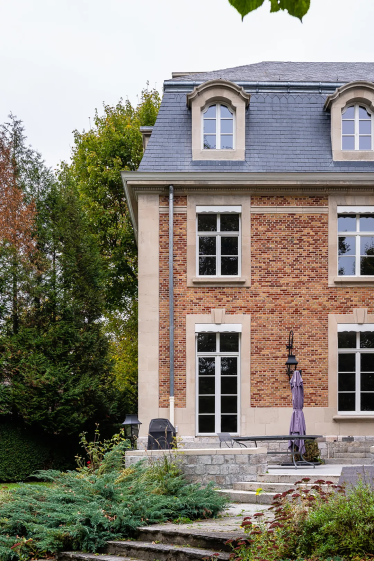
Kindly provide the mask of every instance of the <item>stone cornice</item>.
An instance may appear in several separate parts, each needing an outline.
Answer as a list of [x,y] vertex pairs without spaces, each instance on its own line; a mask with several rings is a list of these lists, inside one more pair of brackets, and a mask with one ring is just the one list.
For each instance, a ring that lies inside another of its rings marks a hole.
[[[355,95],[355,90],[359,89],[363,89],[369,91],[372,97],[374,94],[374,83],[366,81],[356,81],[345,84],[340,87],[332,94],[327,97],[324,106],[324,110],[329,111],[333,103],[343,94],[347,92],[352,92],[352,98],[354,101]],[[370,107],[373,111],[374,108],[372,103]]]
[[216,80],[211,80],[204,83],[195,87],[192,92],[187,94],[187,106],[191,108],[191,103],[200,95],[208,90],[219,87],[220,88],[225,88],[233,92],[245,102],[246,106],[248,106],[250,99],[250,94],[246,93],[243,88],[234,83],[227,80],[221,79],[214,79]]

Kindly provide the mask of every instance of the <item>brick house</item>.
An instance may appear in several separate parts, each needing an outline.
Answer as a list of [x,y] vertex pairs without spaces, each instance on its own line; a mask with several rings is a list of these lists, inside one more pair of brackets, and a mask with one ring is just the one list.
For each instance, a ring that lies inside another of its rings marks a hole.
[[139,415],[142,437],[147,434],[150,418],[167,417],[177,426],[179,436],[199,440],[226,431],[238,435],[287,433],[292,410],[291,394],[285,366],[289,331],[293,328],[295,351],[303,375],[305,390],[305,415],[308,434],[374,436],[374,137],[374,63],[311,63],[267,62],[206,73],[177,73],[164,82],[164,96],[155,126],[142,129],[145,151],[138,172],[123,172],[125,192],[139,248]]

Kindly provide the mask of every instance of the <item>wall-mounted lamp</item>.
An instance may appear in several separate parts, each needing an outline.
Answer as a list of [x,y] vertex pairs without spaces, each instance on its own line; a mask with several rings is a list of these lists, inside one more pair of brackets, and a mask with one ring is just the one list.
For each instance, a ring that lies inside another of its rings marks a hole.
[[291,330],[289,334],[289,340],[288,345],[286,345],[287,350],[288,348],[288,357],[286,363],[285,363],[287,367],[287,372],[289,379],[290,380],[293,373],[296,369],[298,364],[298,362],[295,356],[292,351],[293,351],[293,330]]

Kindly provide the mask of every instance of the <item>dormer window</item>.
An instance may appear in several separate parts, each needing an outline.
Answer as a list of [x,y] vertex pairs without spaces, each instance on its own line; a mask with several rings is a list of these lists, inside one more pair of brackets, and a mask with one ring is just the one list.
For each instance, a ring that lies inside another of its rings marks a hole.
[[363,105],[356,104],[346,108],[342,113],[342,150],[372,150],[372,115]]
[[216,149],[234,149],[234,113],[226,105],[217,103],[218,104],[211,105],[203,111],[203,149],[207,150]]

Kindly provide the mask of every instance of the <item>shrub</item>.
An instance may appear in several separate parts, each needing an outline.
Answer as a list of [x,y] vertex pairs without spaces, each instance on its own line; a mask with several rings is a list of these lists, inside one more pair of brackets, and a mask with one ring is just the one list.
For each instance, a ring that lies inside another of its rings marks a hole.
[[54,439],[41,433],[10,423],[0,423],[0,481],[7,482],[23,481],[37,470],[53,468],[56,469],[65,469],[73,467],[73,454],[70,455],[71,459],[69,461],[69,455],[64,453],[64,443],[59,439]]
[[[5,561],[26,561],[30,559],[48,557],[64,549],[94,552],[105,545],[106,541],[134,537],[138,527],[154,523],[159,523],[181,518],[190,519],[214,517],[225,505],[226,500],[210,486],[202,488],[198,485],[187,484],[176,464],[166,458],[163,462],[149,465],[141,462],[121,471],[107,471],[108,465],[118,465],[111,460],[102,474],[99,470],[84,469],[62,473],[54,471],[41,472],[40,477],[53,483],[48,487],[22,485],[17,489],[9,492],[5,500],[0,506],[0,560]],[[104,464],[108,456],[123,448],[125,443],[121,442],[104,456]]]
[[235,551],[234,558],[248,561],[263,560],[270,561],[311,559],[315,560],[338,559],[362,561],[366,559],[372,559],[374,555],[374,493],[372,488],[362,483],[346,492],[341,486],[320,480],[309,489],[301,484],[309,482],[308,477],[295,484],[297,490],[290,490],[275,496],[271,508],[274,512],[274,520],[266,520],[263,513],[257,513],[250,517],[245,517],[242,524],[249,538],[242,541]]

